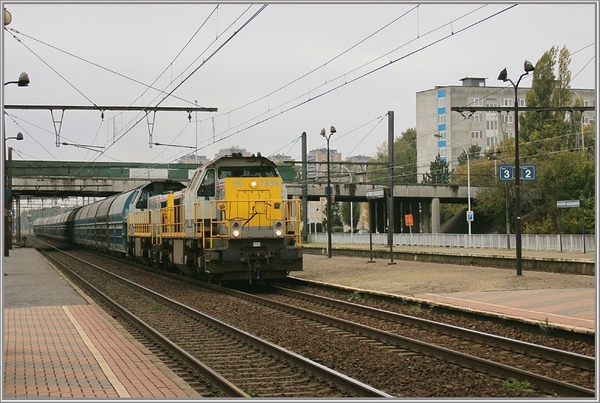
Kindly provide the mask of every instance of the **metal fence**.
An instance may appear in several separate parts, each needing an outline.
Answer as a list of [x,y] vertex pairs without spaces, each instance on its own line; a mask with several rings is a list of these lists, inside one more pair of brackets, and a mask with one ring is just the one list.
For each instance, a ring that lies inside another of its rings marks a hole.
[[[516,238],[514,234],[509,235],[503,234],[457,234],[430,234],[426,233],[404,234],[394,234],[394,245],[454,247],[492,249],[514,249],[516,244]],[[594,252],[596,247],[596,238],[594,234],[588,235],[566,234],[561,235],[555,234],[544,235],[540,234],[521,234],[521,250],[588,252]],[[332,233],[332,244],[369,244],[369,234],[368,234]],[[320,243],[327,243],[327,233],[309,233],[308,238],[309,242]],[[388,245],[388,233],[372,233],[373,244]]]

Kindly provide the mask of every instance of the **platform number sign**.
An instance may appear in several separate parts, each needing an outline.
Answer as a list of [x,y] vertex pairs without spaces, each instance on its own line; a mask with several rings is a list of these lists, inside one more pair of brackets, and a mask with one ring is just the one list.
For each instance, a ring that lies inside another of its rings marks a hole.
[[499,180],[504,181],[512,181],[514,178],[514,166],[510,165],[500,165],[499,168]]
[[535,180],[536,176],[536,170],[534,165],[524,165],[520,167],[521,173],[521,180],[528,181],[530,181]]
[[[504,181],[510,181],[514,180],[515,176],[515,170],[513,165],[500,165],[498,173],[499,175],[499,180]],[[524,165],[520,167],[520,179],[524,181],[531,181],[536,179],[536,167],[533,165]]]

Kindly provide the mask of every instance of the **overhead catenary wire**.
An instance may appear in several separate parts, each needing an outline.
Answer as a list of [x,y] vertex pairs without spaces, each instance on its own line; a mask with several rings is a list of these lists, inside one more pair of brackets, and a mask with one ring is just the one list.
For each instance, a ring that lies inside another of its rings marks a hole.
[[[213,142],[198,148],[203,149],[211,145],[224,140],[272,119],[277,116],[290,111],[322,97],[330,93],[357,81],[394,64],[430,47],[476,26],[515,7],[516,4],[505,8],[453,32],[420,47],[419,48],[368,71],[350,80],[345,80],[340,84],[315,95],[311,95],[313,90],[307,92],[273,109],[277,109],[282,106],[290,103],[297,99],[307,96],[309,97],[285,109],[282,109],[278,114],[259,119],[255,117],[247,120],[239,125],[224,131],[223,133],[236,130],[235,132],[228,135],[223,135],[218,139],[214,139]],[[348,73],[337,76],[336,80],[345,77]],[[241,127],[245,124],[249,124],[245,127]],[[264,112],[261,116],[269,112]],[[448,23],[443,25],[447,27]],[[317,88],[323,87],[323,84]]]

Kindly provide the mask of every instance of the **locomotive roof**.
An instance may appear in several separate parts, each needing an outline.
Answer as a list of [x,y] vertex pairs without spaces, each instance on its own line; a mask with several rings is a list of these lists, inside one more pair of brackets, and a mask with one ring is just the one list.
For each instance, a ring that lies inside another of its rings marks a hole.
[[235,165],[246,165],[250,164],[255,165],[265,165],[275,167],[277,166],[274,162],[258,153],[258,155],[253,154],[250,156],[243,156],[242,153],[234,153],[229,155],[219,157],[210,162],[206,167],[215,167],[234,164]]

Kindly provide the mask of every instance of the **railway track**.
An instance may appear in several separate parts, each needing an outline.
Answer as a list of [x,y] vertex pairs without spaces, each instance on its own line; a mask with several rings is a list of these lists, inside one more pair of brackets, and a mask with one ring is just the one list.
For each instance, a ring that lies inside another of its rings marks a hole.
[[[103,301],[135,327],[158,343],[200,379],[195,382],[196,389],[202,396],[210,397],[393,397],[385,393],[268,342],[195,310],[72,255],[55,249],[49,251],[41,249],[42,253],[78,284]],[[69,266],[77,266],[76,270]]]
[[[404,326],[412,336],[417,333],[432,333],[437,325],[432,323],[410,321],[387,313],[374,310],[368,312],[356,304],[341,304],[334,301],[278,289],[276,294],[258,296],[215,287],[222,301],[226,292],[239,302],[232,302],[238,308],[238,315],[234,318],[230,315],[228,320],[237,321],[241,324],[245,324],[245,320],[238,317],[245,312],[260,312],[262,316],[274,319],[278,316],[284,316],[289,327],[291,323],[299,330],[298,337],[308,340],[317,340],[310,335],[323,331],[340,345],[351,340],[362,345],[367,345],[373,355],[382,355],[372,359],[384,361],[384,355],[396,357],[395,362],[407,362],[407,368],[386,368],[386,376],[393,378],[403,377],[421,363],[427,361],[427,357],[441,357],[448,365],[458,367],[481,374],[506,380],[513,379],[528,380],[538,392],[533,396],[593,396],[594,391],[585,387],[513,367],[505,364],[494,362],[493,358],[474,357],[452,347],[450,341],[445,341],[447,347],[424,342],[400,334],[389,327]],[[529,351],[528,357],[536,346],[524,344],[512,344],[510,340],[501,340],[491,341],[487,336],[471,332],[464,333],[458,329],[435,330],[441,339],[456,339],[455,343],[472,347],[474,342],[487,344],[490,354],[499,349],[502,342],[510,349],[504,351],[503,355],[510,356],[521,350]],[[533,353],[540,357],[531,359],[536,365],[557,368],[574,364],[581,377],[584,373],[590,378],[589,359],[573,354],[562,354],[563,358],[555,358],[558,353],[547,349]],[[178,278],[179,294],[188,296],[195,288],[198,293],[197,286]],[[396,390],[388,389],[382,384],[375,387],[396,396],[404,396]],[[318,360],[329,366],[344,367],[340,361],[331,365],[322,359]],[[351,376],[357,377],[349,370],[344,370]],[[378,322],[377,326],[373,326],[374,317]],[[256,304],[260,304],[263,308],[256,308]],[[540,360],[545,360],[546,364],[540,364]],[[407,391],[406,396],[415,394]],[[187,300],[185,304],[195,304]],[[437,396],[441,396],[440,392],[434,392]],[[246,389],[254,393],[255,389]]]
[[[481,358],[528,371],[528,369],[535,369],[538,374],[546,378],[551,378],[587,389],[594,389],[595,361],[594,357],[534,344],[416,317],[397,313],[299,291],[275,287],[275,295],[262,297],[291,305],[329,316],[341,318],[398,335],[402,335],[444,347],[456,351],[471,355],[476,354]],[[503,370],[495,370],[498,374],[510,377],[517,375]],[[487,364],[481,367],[491,370]],[[548,387],[555,387],[554,383],[549,383]],[[473,365],[466,360],[466,365]]]

